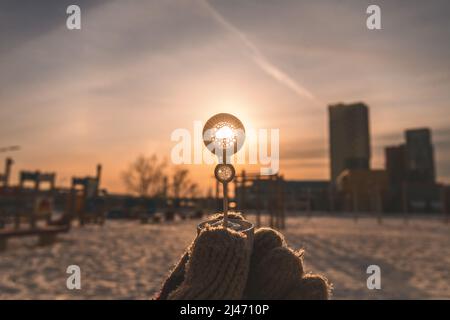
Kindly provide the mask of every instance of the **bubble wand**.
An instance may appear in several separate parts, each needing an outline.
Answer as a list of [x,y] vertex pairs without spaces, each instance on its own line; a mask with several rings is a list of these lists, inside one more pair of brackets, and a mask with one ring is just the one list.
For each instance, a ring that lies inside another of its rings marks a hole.
[[243,144],[245,139],[245,129],[241,121],[233,115],[226,113],[221,113],[213,116],[207,121],[203,129],[203,139],[204,143],[208,149],[219,158],[219,162],[216,166],[214,172],[215,178],[223,185],[223,224],[224,228],[228,228],[228,183],[232,181],[235,176],[235,168],[230,164],[231,156],[239,151]]

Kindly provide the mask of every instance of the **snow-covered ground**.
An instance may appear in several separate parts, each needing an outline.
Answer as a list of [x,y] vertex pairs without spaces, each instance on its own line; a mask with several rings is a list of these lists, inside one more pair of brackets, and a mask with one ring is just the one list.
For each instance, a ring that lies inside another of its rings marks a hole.
[[[107,221],[105,226],[87,226],[83,228],[73,228],[69,233],[59,236],[60,240],[54,245],[47,247],[36,247],[36,238],[9,240],[8,250],[0,253],[0,299],[149,299],[156,293],[170,268],[178,259],[195,235],[195,226],[200,221],[192,220],[156,225],[142,225],[135,221]],[[400,218],[385,218],[380,225],[375,218],[361,218],[356,222],[350,217],[343,218],[331,217],[292,217],[287,219],[287,227],[284,232],[290,245],[295,248],[305,247],[306,251],[305,260],[306,269],[325,274],[334,285],[334,299],[409,299],[450,298],[450,226],[437,219],[414,218],[407,224]],[[82,276],[82,290],[69,291],[66,287],[66,268],[70,265],[80,265]],[[381,290],[368,290],[366,268],[373,264],[381,267]]]

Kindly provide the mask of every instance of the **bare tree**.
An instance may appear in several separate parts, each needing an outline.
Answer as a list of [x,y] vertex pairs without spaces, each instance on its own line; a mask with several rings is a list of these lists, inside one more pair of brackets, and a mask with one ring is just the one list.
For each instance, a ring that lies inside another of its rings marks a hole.
[[176,199],[187,197],[195,197],[198,193],[198,185],[190,180],[189,175],[189,170],[181,168],[176,168],[172,180],[173,194]]
[[199,193],[199,187],[197,183],[191,183],[189,187],[188,194],[188,196],[192,198],[196,197]]
[[138,156],[129,166],[127,170],[122,173],[122,179],[127,189],[131,192],[143,197],[154,196],[160,195],[164,193],[164,173],[166,166],[166,161],[159,161],[156,155],[154,154],[151,156],[147,157],[143,155]]

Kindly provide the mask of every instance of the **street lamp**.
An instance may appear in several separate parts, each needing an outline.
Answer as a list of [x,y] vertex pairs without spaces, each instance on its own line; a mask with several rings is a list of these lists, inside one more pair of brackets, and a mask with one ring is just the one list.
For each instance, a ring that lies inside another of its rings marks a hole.
[[227,113],[219,113],[210,118],[206,123],[203,129],[203,140],[206,147],[218,157],[219,162],[215,168],[214,173],[215,177],[223,186],[223,225],[225,229],[228,225],[228,183],[232,181],[235,176],[235,169],[230,163],[231,156],[237,152],[243,145],[245,138],[245,129],[241,121],[236,117]]

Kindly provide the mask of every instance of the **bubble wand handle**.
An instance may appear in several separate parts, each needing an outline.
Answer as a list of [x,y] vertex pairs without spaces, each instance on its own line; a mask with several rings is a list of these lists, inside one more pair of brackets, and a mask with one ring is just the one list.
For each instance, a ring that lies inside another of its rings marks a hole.
[[225,182],[223,184],[223,225],[225,229],[227,228],[228,224],[228,184],[229,183]]
[[[228,187],[227,182],[223,182],[223,223],[224,229],[226,229],[228,225]],[[225,149],[224,147],[222,156],[223,158],[223,163],[225,164],[227,163],[226,154],[226,147]],[[224,138],[224,142],[225,144],[225,140]]]

